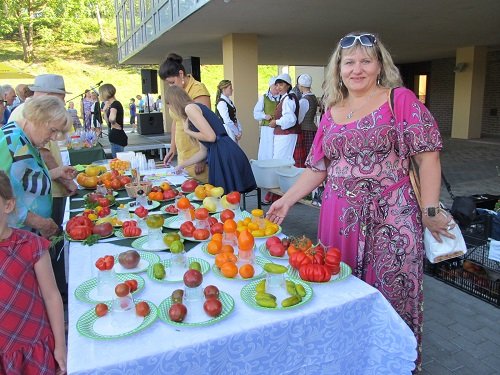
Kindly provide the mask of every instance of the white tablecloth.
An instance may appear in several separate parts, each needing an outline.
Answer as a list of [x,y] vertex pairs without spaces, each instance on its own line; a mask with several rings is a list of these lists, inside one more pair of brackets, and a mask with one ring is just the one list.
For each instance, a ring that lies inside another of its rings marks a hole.
[[[310,302],[298,308],[287,311],[261,311],[248,306],[240,299],[240,290],[246,284],[242,281],[226,280],[218,277],[211,271],[205,275],[203,285],[215,284],[235,299],[234,311],[225,319],[212,326],[180,329],[158,320],[140,333],[122,339],[102,341],[94,340],[81,336],[75,328],[79,317],[94,306],[76,300],[73,293],[77,286],[95,275],[94,261],[100,256],[122,252],[127,248],[107,243],[87,247],[75,242],[70,244],[68,369],[70,374],[232,374],[357,374],[410,374],[416,358],[416,340],[408,327],[378,291],[353,276],[343,281],[313,286],[314,294]],[[146,273],[141,273],[147,285],[137,296],[159,305],[175,289],[182,288],[182,284],[160,284],[149,279]],[[187,255],[203,258],[212,264],[214,259],[203,253],[200,244]],[[158,253],[163,258],[168,258],[169,253]]]

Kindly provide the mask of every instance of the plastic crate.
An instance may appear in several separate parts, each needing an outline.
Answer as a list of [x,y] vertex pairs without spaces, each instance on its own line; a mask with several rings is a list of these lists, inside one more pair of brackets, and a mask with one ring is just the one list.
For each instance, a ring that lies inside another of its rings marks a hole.
[[485,277],[481,277],[473,273],[463,269],[463,259],[454,259],[435,264],[432,264],[426,260],[424,266],[424,271],[431,276],[446,283],[495,306],[500,308],[500,280],[491,280]]
[[476,217],[468,227],[461,229],[464,239],[468,248],[473,248],[477,246],[483,245],[488,239],[491,235],[491,224],[492,220],[491,216],[485,214],[481,214]]

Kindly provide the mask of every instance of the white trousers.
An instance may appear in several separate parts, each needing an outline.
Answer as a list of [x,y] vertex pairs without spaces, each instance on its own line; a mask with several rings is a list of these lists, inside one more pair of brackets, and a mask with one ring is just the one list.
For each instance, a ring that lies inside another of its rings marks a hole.
[[260,139],[258,153],[258,160],[266,160],[273,159],[273,150],[274,128],[267,126],[260,126]]
[[293,160],[293,156],[298,136],[297,134],[290,134],[288,135],[274,135],[273,150],[273,159],[288,159]]

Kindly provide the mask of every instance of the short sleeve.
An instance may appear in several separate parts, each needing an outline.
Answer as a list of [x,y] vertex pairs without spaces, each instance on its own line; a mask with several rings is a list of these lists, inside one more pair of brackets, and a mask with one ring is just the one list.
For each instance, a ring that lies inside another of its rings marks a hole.
[[395,89],[394,98],[394,111],[396,118],[396,129],[399,149],[398,152],[399,157],[405,159],[413,155],[424,152],[440,151],[442,148],[442,138],[436,121],[430,112],[418,99],[413,92],[405,88]]
[[305,163],[306,167],[315,170],[322,171],[326,170],[325,155],[323,148],[323,143],[325,131],[330,124],[330,122],[327,115],[329,111],[325,111],[325,113],[322,118],[319,125],[315,136],[313,142],[312,146]]
[[203,83],[196,81],[195,81],[191,89],[188,93],[193,100],[201,96],[210,96],[210,94],[206,87]]

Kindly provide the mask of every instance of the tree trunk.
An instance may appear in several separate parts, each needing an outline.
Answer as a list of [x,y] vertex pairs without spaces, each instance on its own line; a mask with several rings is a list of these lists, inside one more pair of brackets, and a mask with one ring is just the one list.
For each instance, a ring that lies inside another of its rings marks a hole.
[[19,22],[18,29],[20,41],[22,45],[23,51],[23,61],[27,63],[31,62],[31,57],[29,52],[28,51],[28,44],[26,38],[24,26],[21,19]]
[[102,45],[105,43],[105,39],[104,34],[102,22],[100,15],[99,5],[96,2],[96,16],[100,34],[100,39],[99,44]]
[[34,12],[31,8],[28,10],[29,18],[28,28],[27,37],[27,49],[29,60],[29,62],[33,61],[33,60],[35,56],[34,51],[33,30],[33,26]]

